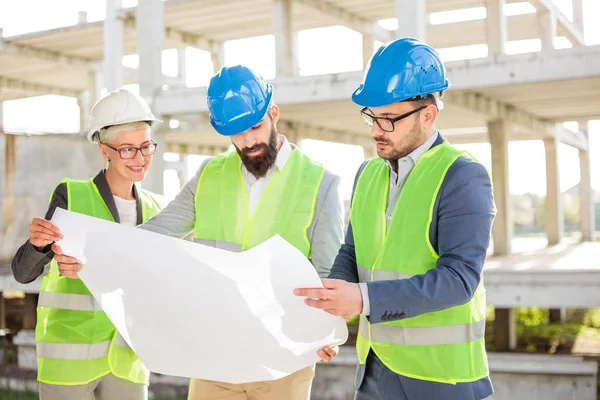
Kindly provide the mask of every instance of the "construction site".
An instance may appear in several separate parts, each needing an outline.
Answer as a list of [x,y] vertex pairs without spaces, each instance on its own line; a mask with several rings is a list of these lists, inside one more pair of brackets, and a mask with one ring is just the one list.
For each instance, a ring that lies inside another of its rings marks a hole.
[[[158,144],[153,165],[141,186],[170,200],[193,175],[201,157],[218,155],[232,146],[229,138],[216,134],[208,120],[207,83],[212,75],[229,64],[267,65],[261,72],[274,88],[274,101],[282,112],[276,128],[293,144],[325,154],[332,171],[342,170],[347,223],[350,191],[356,170],[364,160],[377,156],[374,140],[350,97],[361,81],[367,61],[382,44],[403,37],[415,37],[431,45],[441,54],[451,86],[445,93],[437,129],[453,145],[487,144],[496,212],[484,274],[488,312],[486,339],[494,399],[597,399],[600,392],[600,244],[596,230],[593,158],[599,158],[600,112],[600,31],[595,26],[600,13],[598,0],[255,0],[208,1],[204,0],[95,0],[67,7],[56,14],[69,13],[68,24],[13,34],[2,23],[22,17],[13,1],[4,1],[0,13],[0,105],[0,340],[0,393],[37,393],[35,339],[36,311],[41,278],[27,285],[16,282],[9,267],[17,249],[28,240],[30,219],[44,216],[50,195],[61,178],[89,179],[104,166],[97,148],[85,140],[91,107],[105,94],[125,86],[138,93],[148,103],[155,116],[164,122],[151,133]],[[508,166],[516,160],[511,145],[525,143],[541,143],[545,175],[538,176],[545,188],[542,218],[538,234],[515,234],[515,203],[510,187],[523,176]],[[351,337],[331,363],[317,365],[311,399],[352,399],[356,361],[356,327],[350,326]],[[51,103],[67,97],[70,110],[55,117],[66,129],[46,128],[34,110],[24,120],[9,115],[13,109],[31,107],[21,101],[37,98]],[[184,399],[187,393],[188,379],[153,374],[150,379],[150,398]],[[574,224],[565,221],[564,183],[560,181],[566,169],[579,175],[568,178],[577,184]],[[346,70],[336,70],[341,63],[332,61],[345,53],[353,55]],[[350,38],[334,46],[328,36]],[[560,159],[565,147],[575,158]],[[353,154],[351,161],[339,162],[343,154]],[[171,69],[165,72],[165,59],[170,58]]]

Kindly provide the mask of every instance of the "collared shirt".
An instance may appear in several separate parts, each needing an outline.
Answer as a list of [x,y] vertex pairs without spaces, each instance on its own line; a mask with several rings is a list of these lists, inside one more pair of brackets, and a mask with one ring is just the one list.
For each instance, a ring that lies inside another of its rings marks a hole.
[[[414,150],[408,155],[398,160],[390,162],[388,159],[386,162],[390,170],[390,180],[386,211],[386,217],[387,229],[389,227],[393,214],[402,189],[410,173],[421,156],[432,147],[438,137],[438,133],[436,132],[421,145]],[[359,286],[361,290],[363,301],[363,307],[361,315],[366,316],[370,316],[370,304],[368,292],[368,287],[366,282],[361,282]],[[393,163],[397,163],[397,172],[395,172]]]
[[277,171],[281,172],[293,150],[291,145],[285,136],[279,135],[283,140],[282,144],[277,154],[274,165],[271,167],[263,177],[257,178],[247,170],[246,166],[241,161],[241,168],[246,190],[248,196],[250,215],[253,215],[254,212],[262,195],[267,187],[270,181],[275,175]]

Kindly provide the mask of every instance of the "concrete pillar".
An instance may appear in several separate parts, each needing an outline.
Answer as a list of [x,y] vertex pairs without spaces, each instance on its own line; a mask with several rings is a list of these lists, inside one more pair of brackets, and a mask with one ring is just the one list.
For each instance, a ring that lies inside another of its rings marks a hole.
[[181,188],[182,187],[186,184],[188,180],[189,170],[189,155],[187,154],[180,154],[180,156],[179,165],[177,170],[180,183]]
[[4,190],[3,213],[3,232],[7,232],[15,213],[15,186],[16,164],[16,135],[6,134],[5,139],[4,160],[5,164],[4,171],[5,174],[4,179]]
[[25,330],[35,329],[36,321],[36,310],[38,299],[38,294],[26,293],[25,296],[22,328]]
[[546,222],[545,226],[549,245],[554,245],[560,243],[563,237],[564,231],[564,219],[562,198],[562,194],[560,190],[559,167],[558,149],[559,145],[557,138],[553,137],[544,139],[544,143],[546,156],[546,179],[547,185],[546,206],[545,210],[546,216]]
[[545,8],[538,11],[537,15],[538,17],[538,25],[540,33],[541,45],[542,50],[550,50],[554,48],[554,44],[553,43],[554,39],[557,35],[557,22],[556,15],[550,10]]
[[492,170],[492,177],[494,192],[494,196],[497,212],[492,229],[492,234],[494,245],[494,254],[499,255],[511,254],[511,244],[513,232],[513,227],[510,192],[509,185],[509,155],[508,153],[510,124],[504,120],[496,120],[488,123],[489,138],[491,146]]
[[5,300],[2,292],[0,292],[0,329],[5,329],[6,327],[6,311]]
[[87,12],[83,11],[79,11],[78,14],[78,24],[84,24],[88,22],[88,17]]
[[557,309],[550,309],[549,312],[549,322],[552,323],[558,324],[559,323],[564,323],[566,320],[566,308],[561,308]]
[[[573,20],[574,25],[583,33],[584,31],[584,19],[583,0],[572,0]],[[576,43],[573,44],[576,45]]]
[[367,65],[374,52],[374,45],[375,39],[373,29],[370,30],[372,31],[364,32],[362,34],[363,60],[363,69]]
[[426,10],[426,0],[395,0],[395,14],[398,21],[398,28],[396,31],[396,38],[407,37],[413,37],[423,41],[427,41],[426,30],[428,23],[428,16]]
[[293,0],[274,0],[273,5],[273,30],[275,37],[276,65],[276,76],[292,76],[297,75],[298,67],[297,40],[297,34],[293,31],[292,18],[292,8]]
[[[582,240],[585,241],[595,241],[595,207],[591,182],[591,176],[590,155],[588,151],[579,150],[580,172],[580,213]],[[579,130],[585,134],[589,147],[589,140],[588,136],[589,132],[589,125],[587,121],[583,121],[579,123]]]
[[92,106],[90,99],[90,91],[81,92],[77,99],[79,109],[80,121],[80,126],[79,131],[83,136],[87,132],[87,128],[89,125],[89,113]]
[[123,86],[123,70],[122,61],[124,54],[124,25],[122,17],[122,0],[106,0],[106,17],[103,27],[104,71],[104,82],[109,93]]
[[184,47],[185,48],[181,48],[177,49],[178,64],[178,78],[181,82],[184,87],[186,86],[187,63],[186,48]]
[[486,28],[488,51],[489,56],[497,55],[505,53],[505,44],[507,40],[507,20],[503,11],[505,2],[505,0],[486,0],[486,7],[487,13]]
[[225,65],[224,56],[224,43],[220,43],[216,45],[215,45],[211,52],[211,59],[213,66],[213,70],[215,74],[220,71],[223,66]]
[[514,309],[510,309],[496,308],[495,311],[494,327],[495,335],[494,334],[495,348],[495,352],[507,352],[516,349],[517,345],[517,339],[516,318]]
[[[3,132],[3,103],[4,102],[0,101],[0,166],[0,178],[6,183],[5,163],[6,149],[6,136]],[[4,208],[5,196],[6,196],[4,184],[0,184],[0,239],[5,231],[4,218]],[[0,257],[4,254],[3,247],[0,243]],[[1,31],[0,33],[0,45],[1,43]],[[0,330],[2,327],[0,325]]]
[[[141,97],[147,101],[150,107],[154,111],[155,96],[162,90],[163,79],[162,70],[162,51],[164,47],[164,4],[162,0],[139,0],[136,10],[137,52],[139,56],[138,79]],[[164,121],[158,128],[154,130],[154,138],[158,143],[157,150],[153,157],[153,163],[143,183],[143,187],[161,195],[164,191],[163,179],[164,163],[164,155],[166,148],[164,136],[168,127],[168,117],[155,115]]]
[[90,108],[100,99],[102,92],[103,80],[103,76],[101,72],[94,70],[90,70],[88,73],[88,88],[89,94]]
[[377,151],[376,146],[373,142],[373,145],[363,145],[364,155],[365,159],[367,160],[372,158],[377,157]]

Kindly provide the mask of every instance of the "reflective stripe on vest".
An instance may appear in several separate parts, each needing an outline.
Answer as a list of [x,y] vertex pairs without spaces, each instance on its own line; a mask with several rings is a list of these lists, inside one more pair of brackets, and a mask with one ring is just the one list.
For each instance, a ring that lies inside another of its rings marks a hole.
[[[38,305],[38,322],[36,326],[36,335],[38,358],[38,380],[44,383],[62,385],[83,385],[112,372],[115,376],[136,383],[148,383],[149,372],[116,331],[114,326],[81,280],[65,278],[59,274],[57,263],[53,260],[48,274],[42,280]],[[115,221],[93,180],[79,181],[66,179],[61,182],[66,182],[68,210],[110,221]],[[151,194],[140,188],[138,193],[142,211],[142,218],[144,222],[160,212],[160,204]]]
[[195,238],[193,242],[204,245],[229,251],[234,252],[241,252],[242,246],[239,244],[222,241],[212,240],[208,240],[199,238]]
[[[415,275],[412,274],[405,274],[393,272],[392,271],[374,270],[373,271],[362,266],[358,265],[357,268],[360,282],[376,281],[383,280],[387,280],[408,279]],[[373,273],[373,279],[371,279],[371,273]]]
[[307,236],[307,231],[313,219],[318,190],[324,173],[324,168],[316,164],[299,150],[294,148],[281,171],[277,170],[269,182],[252,216],[250,212],[248,199],[240,165],[241,159],[235,150],[218,156],[205,166],[198,181],[195,203],[196,219],[193,238],[197,242],[215,246],[221,245],[233,251],[246,250],[259,244],[278,234],[303,253],[306,257],[310,258],[310,242]]
[[117,332],[113,341],[113,344],[116,346],[127,349],[131,349],[130,348],[128,344],[122,336]]
[[[386,216],[390,171],[384,160],[377,158],[370,160],[360,174],[355,189],[350,216],[354,237],[359,279],[362,282],[409,279],[417,275],[423,275],[437,267],[438,256],[429,239],[430,224],[436,219],[432,214],[437,196],[449,168],[463,153],[444,142],[426,152],[420,157],[407,179],[398,199],[388,227]],[[484,340],[485,316],[485,290],[482,280],[471,300],[464,304],[411,317],[371,324],[364,316],[360,318],[357,348],[359,362],[364,364],[371,349],[388,368],[398,374],[412,378],[451,384],[475,381],[489,375]],[[407,306],[399,304],[396,312]]]
[[[435,345],[458,344],[467,342],[471,342],[484,337],[486,320],[483,320],[468,324],[444,326],[426,327],[399,327],[381,324],[371,324],[371,331],[372,341],[386,343],[408,346],[426,346]],[[369,338],[369,326],[364,318],[360,318],[359,327],[359,332],[365,340]]]
[[38,305],[40,307],[45,307],[68,310],[85,311],[92,312],[101,311],[102,309],[93,296],[89,295],[73,294],[49,292],[40,292],[39,296]]
[[105,357],[108,353],[111,341],[106,341],[94,344],[75,344],[53,343],[39,342],[36,346],[37,356],[41,358],[49,358],[63,360],[91,360],[103,357]]

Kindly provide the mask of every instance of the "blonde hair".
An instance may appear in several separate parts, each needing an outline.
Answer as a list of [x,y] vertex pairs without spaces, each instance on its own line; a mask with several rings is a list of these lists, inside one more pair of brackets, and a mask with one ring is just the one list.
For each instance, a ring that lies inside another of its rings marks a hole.
[[116,139],[119,135],[121,133],[125,131],[133,131],[143,129],[150,128],[150,123],[143,121],[134,122],[110,126],[106,128],[102,128],[97,136],[100,143],[108,143]]

